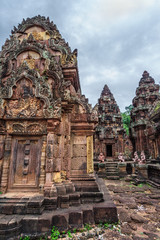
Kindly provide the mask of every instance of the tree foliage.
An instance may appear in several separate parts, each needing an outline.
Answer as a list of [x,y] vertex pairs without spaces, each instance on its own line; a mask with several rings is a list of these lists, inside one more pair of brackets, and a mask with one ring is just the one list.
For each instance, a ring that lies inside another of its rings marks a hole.
[[126,134],[129,135],[129,129],[131,117],[130,116],[131,111],[133,107],[133,105],[128,105],[130,106],[126,107],[125,108],[126,111],[122,113],[121,114],[122,118],[123,126],[126,131]]

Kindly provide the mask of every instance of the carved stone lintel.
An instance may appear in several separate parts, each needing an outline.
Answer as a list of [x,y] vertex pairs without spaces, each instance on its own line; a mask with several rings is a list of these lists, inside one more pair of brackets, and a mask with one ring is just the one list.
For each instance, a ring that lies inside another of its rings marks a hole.
[[33,122],[27,121],[7,121],[7,132],[10,134],[28,134],[33,135],[42,134],[46,134],[46,121]]

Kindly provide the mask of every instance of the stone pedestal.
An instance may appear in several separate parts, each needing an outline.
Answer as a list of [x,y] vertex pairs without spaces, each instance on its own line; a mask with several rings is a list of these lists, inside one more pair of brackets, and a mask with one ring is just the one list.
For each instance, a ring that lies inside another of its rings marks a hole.
[[134,174],[135,172],[135,164],[132,162],[122,162],[118,163],[119,176],[122,177],[123,177],[129,174]]
[[137,164],[136,167],[138,173],[138,177],[145,179],[148,179],[148,165],[144,164]]
[[148,176],[149,180],[150,180],[160,185],[160,164],[154,164],[156,165],[152,164],[149,164],[148,167]]

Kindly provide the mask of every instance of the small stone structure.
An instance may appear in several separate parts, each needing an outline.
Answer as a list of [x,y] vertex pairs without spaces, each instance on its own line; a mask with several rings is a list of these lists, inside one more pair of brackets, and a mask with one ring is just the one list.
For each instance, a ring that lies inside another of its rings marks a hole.
[[139,152],[144,151],[148,158],[150,155],[150,151],[152,151],[154,145],[150,144],[149,145],[149,140],[147,132],[148,125],[150,116],[150,112],[152,108],[154,103],[159,99],[160,99],[159,86],[160,85],[156,84],[153,78],[149,76],[149,72],[145,71],[144,72],[141,79],[140,78],[139,86],[136,91],[136,96],[133,100],[133,105],[134,107],[131,112],[131,133],[130,137],[132,141],[133,145],[133,152],[137,151]]
[[141,178],[147,179],[158,184],[159,184],[160,180],[160,172],[159,168],[160,160],[160,106],[160,100],[159,85],[155,83],[154,78],[150,77],[148,72],[145,70],[139,83],[139,86],[136,91],[136,96],[133,100],[133,105],[134,107],[131,112],[131,120],[130,137],[133,144],[133,148],[137,153],[137,157],[139,159],[138,163],[136,168],[138,173]]
[[[28,18],[13,29],[10,39],[7,39],[0,53],[0,166],[0,186],[3,193],[0,197],[0,223],[1,227],[0,234],[0,239],[9,239],[9,237],[18,235],[20,232],[27,233],[35,233],[47,231],[54,225],[66,229],[69,225],[74,227],[81,226],[86,222],[113,221],[117,221],[117,215],[116,208],[105,189],[102,190],[103,183],[99,184],[93,173],[93,136],[95,123],[97,122],[97,117],[85,97],[81,92],[77,63],[77,50],[72,51],[60,34],[56,26],[48,18],[37,16],[38,17]],[[4,214],[10,215],[8,218],[3,218]],[[65,211],[60,211],[64,208],[69,209]],[[46,214],[45,210],[51,210]],[[91,205],[86,206],[87,203]]]
[[95,129],[94,140],[94,149],[95,157],[94,155],[95,160],[98,160],[98,157],[101,151],[104,155],[106,160],[114,160],[118,159],[118,156],[120,152],[124,152],[124,130],[122,125],[122,121],[120,111],[114,98],[113,95],[107,85],[105,85],[102,92],[99,100],[98,101],[98,105],[96,106],[98,113],[98,123]]
[[1,63],[0,80],[1,87],[0,92],[0,128],[2,172],[1,181],[1,189],[3,193],[10,191],[19,191],[22,189],[28,191],[33,190],[42,193],[46,196],[51,196],[56,195],[57,191],[55,184],[56,183],[63,187],[64,182],[81,176],[81,178],[89,177],[93,172],[93,163],[92,159],[93,151],[93,138],[94,120],[92,116],[91,106],[88,104],[88,100],[82,95],[79,81],[77,63],[77,50],[71,51],[68,45],[61,36],[55,25],[48,20],[42,17],[39,17],[25,20],[12,32],[11,39],[6,41],[1,53],[0,58]]
[[157,100],[154,104],[150,113],[149,118],[149,119],[146,130],[146,134],[148,137],[148,145],[150,153],[150,155],[153,159],[157,159],[157,162],[160,163],[160,100]]

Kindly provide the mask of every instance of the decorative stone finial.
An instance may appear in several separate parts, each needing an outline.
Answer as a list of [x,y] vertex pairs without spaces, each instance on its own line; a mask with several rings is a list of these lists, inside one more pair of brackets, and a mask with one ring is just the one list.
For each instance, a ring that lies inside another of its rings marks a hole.
[[142,75],[143,78],[145,78],[149,77],[149,73],[145,70]]

